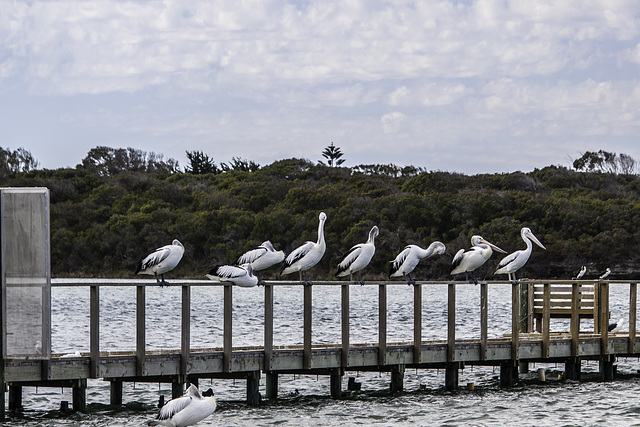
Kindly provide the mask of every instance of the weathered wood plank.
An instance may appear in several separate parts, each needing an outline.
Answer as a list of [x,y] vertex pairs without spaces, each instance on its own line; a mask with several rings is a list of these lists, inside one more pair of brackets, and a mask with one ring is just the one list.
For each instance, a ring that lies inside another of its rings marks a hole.
[[90,357],[91,361],[90,366],[90,378],[98,378],[98,368],[100,356],[100,305],[99,286],[94,285],[90,287]]
[[264,370],[268,372],[271,368],[273,353],[274,316],[273,308],[274,294],[273,295],[274,289],[272,285],[266,284],[264,287],[265,300],[264,305],[265,314],[264,337]]
[[480,285],[480,290],[481,314],[480,312],[481,320],[481,326],[480,349],[480,360],[483,361],[487,359],[487,351],[488,329],[488,286],[486,282],[482,282]]
[[349,350],[350,340],[349,321],[350,312],[349,305],[349,284],[343,284],[341,287],[341,325],[342,329],[341,352],[341,363],[344,368],[348,367],[349,361]]
[[187,375],[189,370],[190,346],[190,331],[191,323],[190,325],[191,313],[191,287],[188,285],[183,285],[182,290],[181,324],[181,356],[180,373],[183,375]]
[[379,309],[378,354],[378,364],[382,366],[386,365],[387,337],[387,285],[382,284],[378,286],[379,290],[378,301]]
[[143,286],[137,286],[136,289],[137,298],[136,309],[136,374],[140,376],[145,375],[146,341],[146,288]]
[[304,287],[303,304],[304,308],[303,330],[303,350],[304,356],[303,365],[305,369],[310,369],[312,360],[311,356],[312,342],[312,284],[305,284]]
[[414,350],[413,363],[417,364],[421,362],[422,334],[422,286],[419,284],[415,284],[414,287],[414,344],[413,342]]
[[629,318],[629,353],[635,353],[636,335],[636,328],[637,298],[637,283],[631,283],[630,286]]
[[448,284],[448,316],[447,349],[447,362],[452,363],[455,361],[456,330],[456,291],[455,284]]

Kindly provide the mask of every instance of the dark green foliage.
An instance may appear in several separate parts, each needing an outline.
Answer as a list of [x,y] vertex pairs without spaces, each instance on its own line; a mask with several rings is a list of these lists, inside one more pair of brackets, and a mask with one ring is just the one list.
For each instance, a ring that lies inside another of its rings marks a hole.
[[13,152],[10,148],[6,149],[0,146],[0,182],[19,173],[28,172],[37,168],[39,163],[31,154],[29,151],[23,148],[19,148]]
[[217,166],[211,157],[210,159],[208,155],[201,151],[186,151],[186,155],[189,161],[189,165],[185,167],[185,171],[197,175],[212,173],[214,174],[222,172]]
[[[322,154],[327,160],[327,165],[331,167],[343,165],[342,164],[346,161],[340,157],[344,156],[339,147],[334,146],[334,142],[331,142],[330,146],[326,147]],[[319,163],[323,164],[322,162]]]
[[[93,161],[77,169],[39,170],[21,173],[5,180],[5,186],[47,186],[51,191],[51,263],[54,276],[131,276],[140,257],[178,237],[186,247],[185,258],[171,275],[201,279],[213,264],[234,263],[240,254],[267,239],[287,253],[307,240],[316,241],[319,211],[327,212],[326,229],[327,252],[319,265],[310,272],[313,279],[333,279],[337,261],[352,245],[365,241],[372,225],[380,227],[375,258],[363,274],[366,279],[385,279],[389,262],[408,244],[427,246],[436,239],[448,245],[446,255],[419,263],[415,276],[420,279],[448,279],[452,257],[459,248],[468,248],[471,235],[478,233],[509,252],[524,248],[519,229],[528,225],[548,249],[544,251],[537,247],[519,277],[571,277],[585,264],[592,270],[610,268],[637,277],[640,212],[640,180],[639,176],[580,172],[553,166],[527,173],[467,175],[373,164],[351,168],[320,166],[304,159],[285,159],[252,171],[239,166],[218,174],[156,173],[118,168],[96,174]],[[477,274],[489,279],[501,255],[496,254]],[[278,279],[277,267],[264,276]]]
[[99,146],[90,150],[82,162],[78,167],[83,168],[87,171],[102,176],[112,176],[124,172],[170,173],[178,172],[179,167],[178,162],[173,159],[164,160],[163,155],[131,148],[123,149],[122,148],[116,149],[103,146]]

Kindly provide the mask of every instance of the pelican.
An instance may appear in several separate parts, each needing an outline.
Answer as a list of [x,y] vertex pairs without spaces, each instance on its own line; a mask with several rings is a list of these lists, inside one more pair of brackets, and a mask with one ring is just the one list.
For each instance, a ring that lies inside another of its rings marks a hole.
[[374,238],[379,235],[379,230],[377,226],[373,226],[369,233],[367,242],[354,245],[347,253],[345,253],[338,264],[336,274],[337,277],[343,277],[349,275],[351,281],[353,282],[353,273],[358,272],[358,281],[361,285],[365,283],[361,280],[361,272],[370,262],[375,252]]
[[415,284],[415,280],[411,277],[411,273],[415,268],[421,259],[429,258],[436,255],[440,255],[444,253],[446,249],[445,245],[439,241],[435,241],[429,245],[429,246],[426,250],[416,245],[409,245],[404,248],[391,263],[389,277],[404,277],[408,284]]
[[625,323],[625,319],[624,318],[620,318],[617,322],[613,323],[608,326],[608,331],[612,333],[615,333],[620,332]]
[[[184,253],[184,248],[180,241],[174,239],[171,245],[167,245],[157,249],[138,262],[135,274],[153,274],[160,285],[163,286],[168,284],[164,279],[164,273],[168,272],[176,267],[180,261]],[[159,274],[162,280],[158,276]]]
[[587,268],[586,266],[582,266],[581,270],[579,272],[576,276],[575,279],[581,279],[585,274],[587,270]]
[[491,256],[494,248],[497,252],[505,253],[507,252],[484,239],[482,236],[474,235],[471,239],[472,248],[467,251],[460,249],[453,258],[452,266],[453,265],[452,275],[459,274],[464,272],[466,275],[466,279],[468,282],[468,272],[472,273],[473,282],[477,283],[474,273],[476,269],[483,265]]
[[201,394],[195,385],[191,384],[184,396],[171,400],[160,409],[157,419],[162,420],[157,424],[171,426],[191,426],[208,417],[215,411],[217,404],[213,391],[209,389]]
[[74,353],[63,354],[60,358],[73,358],[82,357],[81,353],[79,351],[75,351]]
[[523,227],[521,230],[521,236],[527,246],[525,250],[520,250],[512,253],[503,258],[500,262],[497,269],[494,274],[508,274],[509,280],[515,280],[515,272],[524,266],[530,257],[532,250],[532,241],[543,249],[547,250],[538,239],[534,235],[529,228]]
[[611,269],[609,268],[607,268],[603,274],[599,277],[599,280],[603,280],[608,277],[611,273]]
[[253,275],[251,264],[246,263],[239,266],[223,265],[215,267],[205,276],[212,280],[216,280],[222,282],[230,282],[241,287],[255,287],[258,283],[258,278]]
[[239,265],[249,263],[253,271],[257,273],[259,284],[264,284],[261,277],[260,271],[264,270],[283,261],[285,256],[283,251],[276,251],[271,242],[268,240],[261,244],[261,245],[246,252],[238,258],[237,264]]
[[301,283],[302,281],[302,273],[304,272],[305,279],[304,284],[310,284],[307,277],[307,271],[318,263],[324,255],[326,248],[326,243],[324,239],[324,224],[327,218],[326,213],[322,212],[319,215],[318,238],[317,242],[308,241],[291,252],[285,259],[285,265],[282,270],[281,275],[289,274],[298,271]]

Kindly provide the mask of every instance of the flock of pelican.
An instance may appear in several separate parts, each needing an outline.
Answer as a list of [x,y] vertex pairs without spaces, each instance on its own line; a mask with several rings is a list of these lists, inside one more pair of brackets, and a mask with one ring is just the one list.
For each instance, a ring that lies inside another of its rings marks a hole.
[[[326,248],[324,233],[324,227],[327,217],[323,211],[319,215],[318,236],[316,242],[308,241],[295,249],[286,258],[283,251],[277,251],[269,240],[241,255],[238,259],[236,265],[221,265],[215,267],[205,276],[212,280],[223,282],[229,282],[242,287],[252,287],[264,283],[260,272],[283,262],[280,275],[286,275],[298,272],[300,282],[310,284],[307,272],[323,258]],[[471,239],[471,249],[460,249],[453,258],[451,274],[456,275],[465,273],[467,282],[471,273],[473,283],[477,283],[474,271],[485,264],[495,251],[502,253],[507,252],[480,236],[474,235]],[[349,277],[351,282],[363,284],[361,272],[371,261],[375,253],[375,239],[379,232],[378,226],[374,226],[370,231],[366,242],[355,245],[344,254],[337,265],[336,277]],[[160,285],[165,285],[164,274],[177,266],[184,253],[184,246],[176,239],[170,244],[157,249],[141,260],[137,265],[136,274],[153,274]],[[447,246],[436,240],[425,249],[413,244],[406,246],[390,264],[389,278],[402,277],[410,284],[416,284],[411,274],[421,260],[443,254]],[[524,266],[530,257],[534,243],[543,249],[546,249],[528,227],[522,227],[521,236],[526,245],[525,249],[514,252],[504,257],[493,274],[508,274],[508,280],[515,281],[515,273]],[[353,277],[357,272],[358,280],[354,281]]]

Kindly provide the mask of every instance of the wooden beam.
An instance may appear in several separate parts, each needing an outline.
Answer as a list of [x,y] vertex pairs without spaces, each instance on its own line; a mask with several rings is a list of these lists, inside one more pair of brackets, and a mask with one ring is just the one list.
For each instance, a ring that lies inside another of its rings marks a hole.
[[417,364],[421,363],[422,335],[422,285],[418,284],[414,284],[414,324],[413,363]]
[[[274,329],[273,322],[273,299],[274,293],[273,286],[269,284],[264,285],[264,293],[265,297],[264,308],[265,311],[264,316],[264,370],[266,371],[270,371],[273,354],[273,333]],[[268,380],[266,384],[270,384]],[[266,396],[269,397],[276,397],[274,396]]]
[[311,369],[312,345],[312,284],[305,284],[303,288],[304,289],[303,302],[304,317],[303,322],[303,365],[304,369]]
[[629,315],[629,353],[635,353],[636,335],[636,326],[637,317],[636,319],[637,301],[637,283],[630,283],[630,292]]
[[381,284],[379,287],[379,298],[378,302],[379,308],[379,322],[378,329],[379,327],[378,346],[378,364],[382,366],[386,365],[387,330],[387,285]]
[[511,353],[511,357],[513,361],[517,361],[519,357],[519,307],[520,309],[519,298],[520,294],[519,289],[519,282],[514,280],[512,283],[512,334]]
[[223,343],[223,372],[232,372],[233,325],[232,323],[233,313],[233,293],[231,284],[224,284],[224,299],[223,303],[224,305],[223,312],[224,310]]
[[577,357],[579,352],[579,336],[580,328],[579,305],[579,287],[578,283],[572,283],[571,310],[570,330],[571,338],[571,353],[572,357]]
[[137,286],[136,289],[137,296],[136,301],[136,375],[141,376],[145,375],[146,343],[145,331],[146,309],[146,290],[145,286]]
[[349,329],[349,318],[350,314],[349,299],[349,284],[343,284],[341,287],[341,323],[342,331],[341,354],[341,364],[343,368],[348,367],[348,359],[350,342]]
[[[455,361],[456,321],[456,293],[455,284],[451,283],[448,286],[448,321],[447,344],[447,362],[451,363]],[[456,370],[457,373],[457,367]]]
[[542,321],[542,347],[543,357],[549,357],[550,332],[551,328],[550,323],[550,308],[549,304],[550,292],[550,284],[545,282],[544,287],[544,301]]
[[190,329],[191,307],[191,286],[187,285],[183,285],[182,288],[181,333],[181,356],[180,371],[181,375],[187,375],[189,370],[190,346]]
[[99,374],[98,370],[100,354],[100,342],[99,335],[100,327],[99,329],[100,321],[100,307],[99,286],[93,284],[90,288],[90,374],[90,378],[98,378]]
[[480,350],[480,360],[483,361],[487,360],[487,350],[488,328],[488,286],[486,282],[482,282],[480,285],[480,294],[481,309],[480,313],[481,319],[481,327]]
[[600,290],[600,324],[601,346],[601,355],[605,355],[608,354],[608,334],[609,312],[609,284],[606,282],[601,282],[599,286]]

